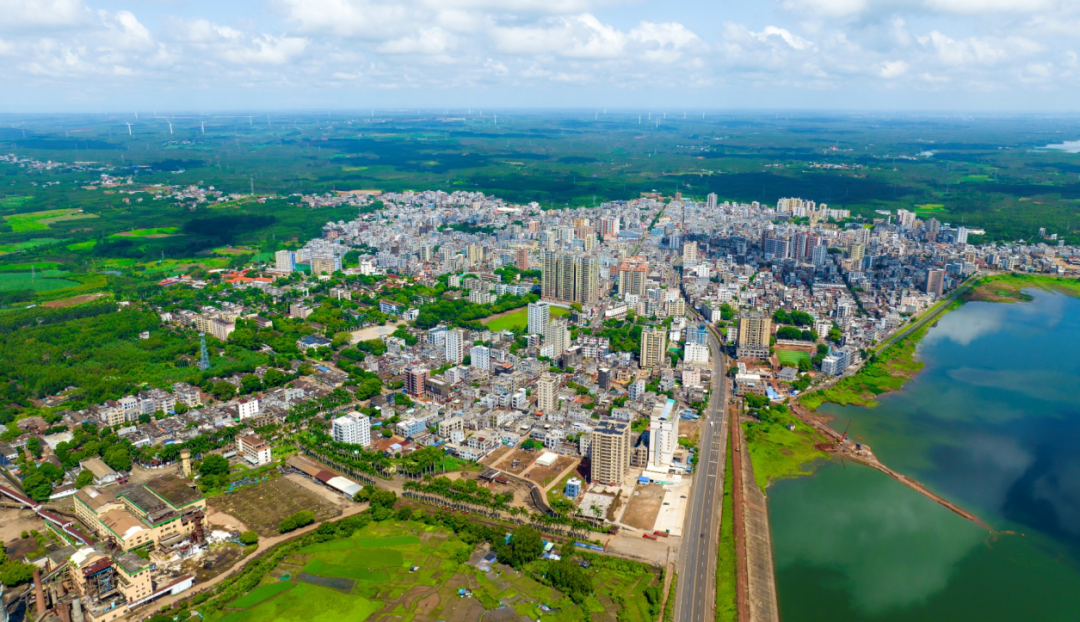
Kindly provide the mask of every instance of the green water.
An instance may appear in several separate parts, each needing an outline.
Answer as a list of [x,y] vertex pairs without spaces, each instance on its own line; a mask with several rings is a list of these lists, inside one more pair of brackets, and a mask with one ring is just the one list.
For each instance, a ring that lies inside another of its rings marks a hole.
[[951,621],[1080,620],[1080,300],[1037,292],[1034,302],[1022,304],[971,303],[945,316],[919,346],[926,369],[900,392],[883,398],[878,409],[828,407],[840,428],[850,420],[853,436],[871,445],[881,460],[983,518],[1001,534],[992,535],[884,475],[859,465],[823,463],[812,477],[780,482],[768,490],[781,617],[785,622],[829,620],[912,621]]

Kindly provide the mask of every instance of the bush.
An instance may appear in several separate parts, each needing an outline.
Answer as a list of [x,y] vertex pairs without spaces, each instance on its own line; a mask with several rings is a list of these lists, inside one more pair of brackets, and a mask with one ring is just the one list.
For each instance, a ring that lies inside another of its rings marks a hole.
[[310,511],[302,510],[282,521],[279,525],[279,529],[280,533],[286,533],[310,524],[314,522],[314,514]]
[[241,533],[239,538],[242,545],[255,545],[258,541],[258,535],[254,530],[249,530]]

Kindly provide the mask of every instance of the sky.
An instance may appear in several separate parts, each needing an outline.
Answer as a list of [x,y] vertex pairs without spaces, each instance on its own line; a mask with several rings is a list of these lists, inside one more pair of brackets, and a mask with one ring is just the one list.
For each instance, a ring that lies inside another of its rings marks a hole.
[[162,111],[321,109],[604,108],[640,110],[754,109],[892,111],[1073,112],[1080,100],[1080,0],[396,0],[0,0],[0,112],[101,112],[144,109]]

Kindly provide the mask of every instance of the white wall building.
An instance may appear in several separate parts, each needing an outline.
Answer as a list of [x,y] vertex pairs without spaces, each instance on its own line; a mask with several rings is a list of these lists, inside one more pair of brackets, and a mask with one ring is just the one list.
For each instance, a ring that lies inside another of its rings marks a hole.
[[369,418],[355,411],[354,411],[334,420],[332,424],[332,436],[336,442],[358,445],[366,447],[371,445],[371,427]]
[[481,345],[476,345],[470,351],[470,363],[472,367],[486,371],[490,371],[491,367],[490,362],[490,349]]

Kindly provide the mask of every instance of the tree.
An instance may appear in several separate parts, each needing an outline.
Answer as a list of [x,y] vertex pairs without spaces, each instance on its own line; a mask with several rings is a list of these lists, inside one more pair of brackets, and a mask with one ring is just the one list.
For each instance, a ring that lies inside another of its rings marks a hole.
[[384,438],[390,438],[393,436],[393,432],[391,428],[389,427],[384,426],[382,429],[381,434]]
[[370,493],[369,500],[373,507],[383,507],[387,509],[393,508],[397,500],[397,496],[394,491],[376,489]]
[[245,394],[256,392],[262,388],[262,382],[259,377],[253,374],[249,374],[241,377],[242,391]]
[[129,453],[127,447],[123,446],[113,446],[104,453],[103,460],[107,465],[117,471],[122,471],[126,472],[131,470],[132,465],[132,461]]
[[41,438],[35,436],[31,436],[26,443],[26,448],[36,458],[40,459],[42,455],[43,449]]
[[143,425],[151,423],[152,415],[144,413],[139,415],[138,419],[139,423]]
[[26,476],[23,481],[23,487],[24,491],[28,496],[36,501],[41,502],[47,501],[51,496],[53,488],[50,479],[38,469],[34,468]]
[[220,381],[213,384],[209,392],[220,401],[227,401],[236,395],[236,388],[230,383],[224,381]]
[[203,476],[217,476],[229,473],[229,465],[228,460],[220,455],[212,454],[203,459],[199,467],[199,473]]
[[572,557],[564,557],[549,566],[546,578],[550,581],[552,586],[566,594],[574,602],[580,605],[593,591],[592,577],[583,569],[572,561]]
[[258,535],[254,530],[249,530],[241,533],[239,538],[242,545],[255,545],[258,541]]
[[531,526],[525,525],[517,527],[512,533],[509,542],[497,542],[495,547],[499,561],[507,564],[516,569],[520,569],[526,564],[538,558],[543,551],[544,546],[539,532]]
[[279,386],[285,382],[287,376],[282,372],[275,368],[269,368],[263,376],[263,384],[267,387],[274,387]]
[[75,487],[80,489],[93,483],[94,479],[93,473],[88,470],[82,470],[77,477],[75,483]]

